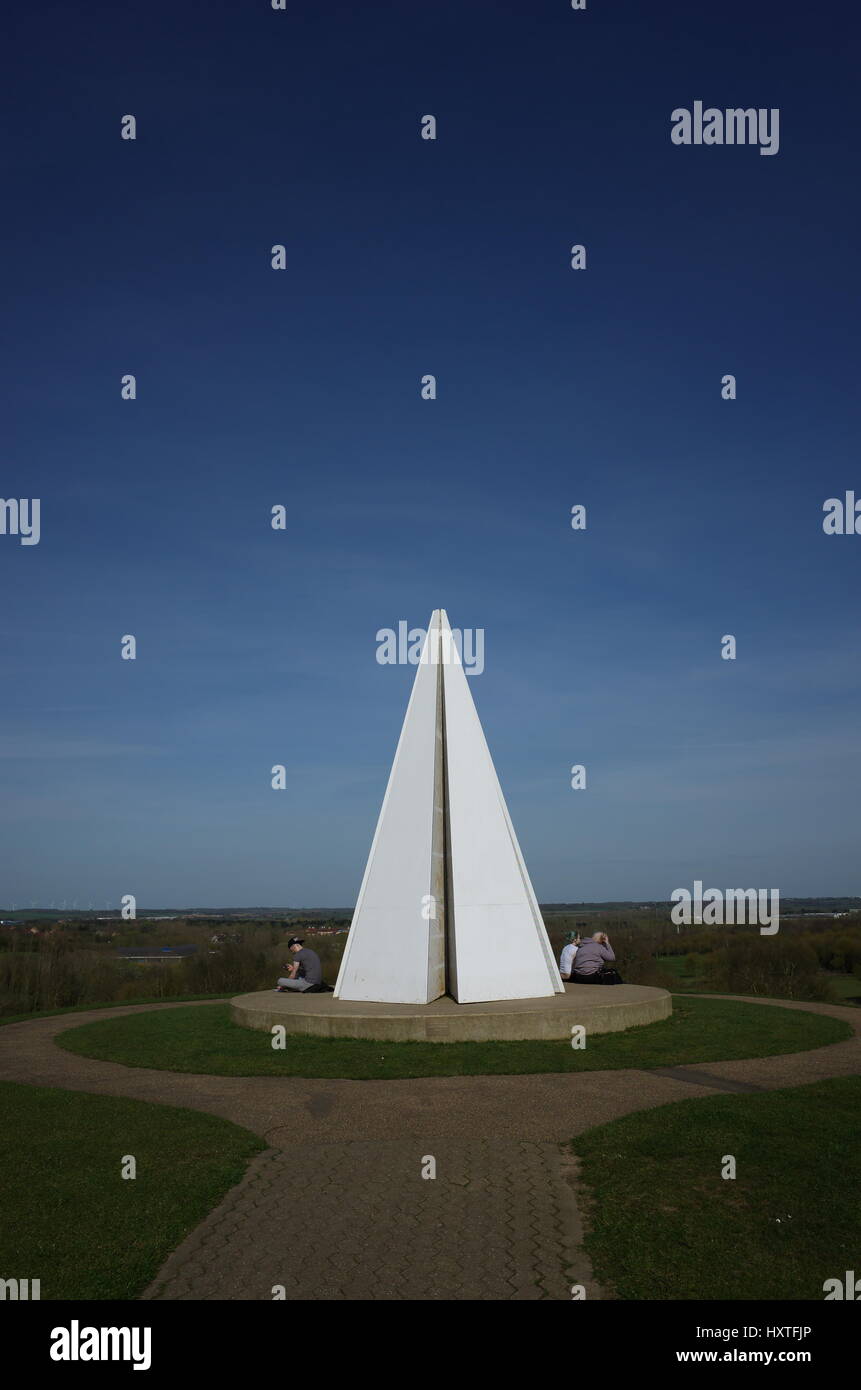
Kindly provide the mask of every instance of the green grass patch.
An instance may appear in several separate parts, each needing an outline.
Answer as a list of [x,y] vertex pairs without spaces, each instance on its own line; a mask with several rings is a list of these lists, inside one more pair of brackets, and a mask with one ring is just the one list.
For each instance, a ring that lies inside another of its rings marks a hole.
[[[857,1141],[861,1078],[850,1077],[756,1095],[729,1095],[683,1101],[631,1115],[587,1132],[572,1142],[582,1161],[582,1179],[588,1194],[586,1247],[599,1283],[623,1300],[823,1300],[823,1282],[857,1268],[861,1237],[861,1153]],[[736,1157],[737,1178],[721,1178],[722,1156]]]
[[617,1033],[588,1037],[585,1049],[573,1049],[567,1040],[550,1041],[441,1043],[407,1042],[396,1043],[289,1035],[284,1050],[273,1050],[271,1034],[239,1027],[230,1020],[228,1007],[166,1010],[89,1023],[57,1035],[57,1044],[80,1055],[134,1066],[182,1072],[224,1075],[278,1075],[323,1078],[380,1079],[447,1075],[552,1073],[699,1063],[801,1051],[840,1041],[852,1035],[848,1024],[826,1016],[732,1001],[675,997],[672,1018]]
[[190,995],[182,995],[174,997],[156,996],[137,998],[119,1001],[115,1000],[70,1006],[54,1009],[21,1013],[7,1016],[0,1016],[0,1026],[43,1018],[90,1011],[153,1004],[178,1004],[192,1002],[201,1002],[233,998],[235,991],[222,994]]
[[668,973],[677,978],[687,978],[688,974],[687,965],[687,958],[683,955],[664,955],[655,957],[661,967]]
[[861,999],[861,979],[854,975],[842,973],[841,974],[829,973],[826,977],[829,981],[837,999],[841,1004],[850,1005]]
[[684,955],[666,955],[656,957],[657,963],[665,974],[675,981],[679,989],[684,990],[688,989],[697,990],[706,987],[706,968],[708,957],[703,954],[697,956],[697,968],[692,971],[689,968],[688,956]]
[[[249,1159],[266,1147],[253,1133],[222,1119],[194,1111],[145,1102],[1,1082],[0,1091],[4,1120],[0,1133],[0,1182],[5,1210],[0,1228],[0,1264],[4,1277],[41,1279],[41,1299],[136,1299],[155,1276],[167,1256],[242,1177]],[[121,1161],[126,1154],[137,1159],[137,1177],[122,1179]]]

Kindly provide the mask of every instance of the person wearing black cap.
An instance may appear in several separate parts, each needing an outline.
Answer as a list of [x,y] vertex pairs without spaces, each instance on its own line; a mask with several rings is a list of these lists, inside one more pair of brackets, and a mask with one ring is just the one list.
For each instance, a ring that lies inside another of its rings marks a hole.
[[288,948],[294,956],[293,962],[284,967],[288,973],[278,980],[277,987],[279,991],[305,991],[322,983],[322,969],[319,957],[313,950],[305,948],[303,938],[293,937],[288,940]]

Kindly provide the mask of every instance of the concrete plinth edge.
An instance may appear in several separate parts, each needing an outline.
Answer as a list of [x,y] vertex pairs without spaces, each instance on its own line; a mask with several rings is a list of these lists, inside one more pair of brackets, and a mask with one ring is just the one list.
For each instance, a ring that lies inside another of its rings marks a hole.
[[672,998],[665,989],[631,985],[603,986],[566,985],[565,994],[545,998],[460,1005],[446,996],[426,1005],[359,1003],[337,999],[331,994],[278,993],[273,990],[242,995],[231,1000],[231,1019],[240,1026],[265,1031],[282,1024],[289,1034],[396,1041],[423,1041],[444,1042],[554,1039],[570,1038],[573,1026],[584,1025],[587,1035],[619,1031],[671,1017]]

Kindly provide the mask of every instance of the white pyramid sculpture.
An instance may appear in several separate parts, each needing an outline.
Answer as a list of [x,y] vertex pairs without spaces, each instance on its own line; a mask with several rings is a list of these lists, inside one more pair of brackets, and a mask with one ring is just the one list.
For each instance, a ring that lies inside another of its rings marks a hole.
[[336,984],[335,995],[343,1000],[425,1004],[448,992],[460,1003],[552,996],[564,990],[445,611],[435,609],[427,633]]

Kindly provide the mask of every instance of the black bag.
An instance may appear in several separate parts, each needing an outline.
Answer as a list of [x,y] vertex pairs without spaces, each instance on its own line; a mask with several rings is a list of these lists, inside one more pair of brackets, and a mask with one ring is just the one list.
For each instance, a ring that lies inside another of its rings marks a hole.
[[617,970],[605,968],[601,971],[597,982],[603,985],[617,985],[623,983],[622,977]]

